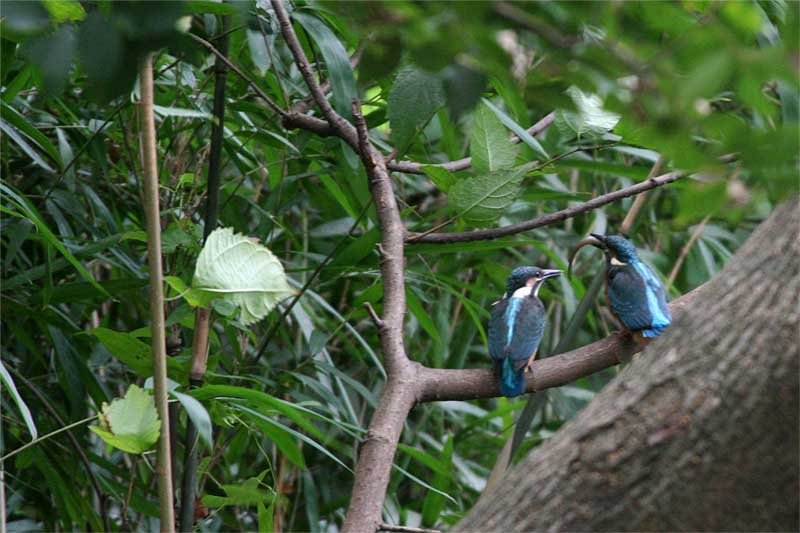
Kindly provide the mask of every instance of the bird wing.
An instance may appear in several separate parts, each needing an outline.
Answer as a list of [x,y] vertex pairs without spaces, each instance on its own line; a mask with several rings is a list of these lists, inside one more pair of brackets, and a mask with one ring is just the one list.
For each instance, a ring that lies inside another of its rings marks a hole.
[[620,267],[614,267],[608,271],[608,297],[613,312],[626,328],[633,330],[638,330],[650,327],[652,320],[652,314],[648,304],[647,285],[644,278],[632,264]]
[[504,298],[495,304],[492,309],[488,333],[489,352],[492,359],[498,362],[505,358],[505,353],[507,334],[507,325],[504,318],[509,301],[509,298]]
[[657,327],[667,327],[671,322],[671,317],[667,305],[665,291],[664,287],[661,281],[648,265],[642,262],[638,262],[633,265],[645,281],[648,301],[648,306],[651,311],[652,317],[652,326]]
[[524,367],[527,361],[537,350],[543,335],[546,324],[546,315],[544,305],[535,295],[521,299],[520,308],[514,320],[514,329],[508,349],[509,356],[513,359],[515,368],[518,370]]

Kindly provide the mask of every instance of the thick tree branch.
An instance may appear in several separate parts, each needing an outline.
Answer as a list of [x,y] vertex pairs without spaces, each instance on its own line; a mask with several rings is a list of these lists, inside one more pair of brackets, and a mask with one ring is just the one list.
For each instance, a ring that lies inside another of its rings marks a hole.
[[685,176],[684,172],[674,171],[613,192],[602,195],[580,204],[524,222],[496,228],[463,232],[441,233],[432,233],[428,234],[411,232],[407,233],[406,242],[443,244],[459,242],[469,242],[481,240],[490,240],[519,233],[558,222],[598,208],[611,202],[662,186],[675,181]]
[[[646,346],[647,342],[636,342],[629,338],[615,333],[603,339],[569,352],[535,361],[532,366],[532,371],[526,374],[526,392],[533,392],[566,384],[627,360]],[[469,400],[499,397],[498,385],[492,368],[478,369],[440,369],[424,368],[419,372],[420,384],[419,402],[458,400]],[[705,284],[669,304],[670,311],[676,320],[702,295]]]
[[359,105],[355,100],[353,110],[358,138],[359,154],[366,169],[381,231],[381,273],[383,281],[383,315],[380,320],[379,334],[388,379],[370,424],[356,468],[354,486],[343,530],[351,532],[375,531],[380,523],[382,505],[389,482],[394,456],[404,423],[416,397],[417,365],[408,360],[405,350],[403,336],[403,316],[406,308],[404,278],[404,229],[388,172],[383,157],[369,142],[367,127]]

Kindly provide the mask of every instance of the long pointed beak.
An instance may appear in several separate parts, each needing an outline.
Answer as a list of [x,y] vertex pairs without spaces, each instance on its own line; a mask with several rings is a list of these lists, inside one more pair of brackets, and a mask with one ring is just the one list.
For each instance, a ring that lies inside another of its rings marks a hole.
[[572,251],[569,258],[568,276],[571,278],[571,274],[573,263],[578,251],[585,246],[590,245],[603,249],[605,248],[605,237],[602,235],[594,234],[590,234],[591,236],[580,241]]
[[554,269],[543,269],[542,272],[542,279],[546,279],[552,277],[560,276],[563,272],[562,270]]

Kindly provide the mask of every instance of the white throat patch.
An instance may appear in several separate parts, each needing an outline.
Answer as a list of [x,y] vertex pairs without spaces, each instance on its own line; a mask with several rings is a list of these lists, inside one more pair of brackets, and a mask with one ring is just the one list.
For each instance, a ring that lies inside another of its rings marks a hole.
[[627,263],[622,262],[615,257],[612,257],[610,261],[610,264],[614,266],[625,266],[628,264]]
[[[534,287],[530,286],[523,286],[515,291],[511,297],[514,298],[524,298],[530,296],[534,289]],[[538,286],[537,288],[537,294],[538,292]]]

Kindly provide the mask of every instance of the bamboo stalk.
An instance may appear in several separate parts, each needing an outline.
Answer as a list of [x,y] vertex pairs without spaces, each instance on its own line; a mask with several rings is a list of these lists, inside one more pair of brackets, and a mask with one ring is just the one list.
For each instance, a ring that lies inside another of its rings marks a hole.
[[[204,220],[204,242],[217,225],[219,208],[219,193],[221,178],[222,140],[223,142],[226,84],[228,67],[226,59],[228,52],[230,38],[231,16],[224,16],[220,49],[215,62],[215,85],[213,111],[214,123],[212,128],[207,187],[207,199]],[[180,531],[191,531],[193,527],[196,490],[196,476],[199,460],[197,429],[191,420],[187,419],[187,428],[184,441],[184,455],[180,511]],[[196,311],[189,379],[190,387],[202,386],[206,370],[208,351],[208,341],[211,324],[211,309],[199,307]]]
[[140,66],[140,80],[141,92],[140,113],[143,155],[144,190],[147,232],[148,260],[150,272],[150,303],[155,403],[161,423],[161,429],[158,446],[156,475],[158,482],[160,517],[160,531],[174,533],[175,527],[173,501],[172,466],[171,462],[167,376],[163,281],[158,169],[154,111],[152,55],[148,53],[142,60]]

